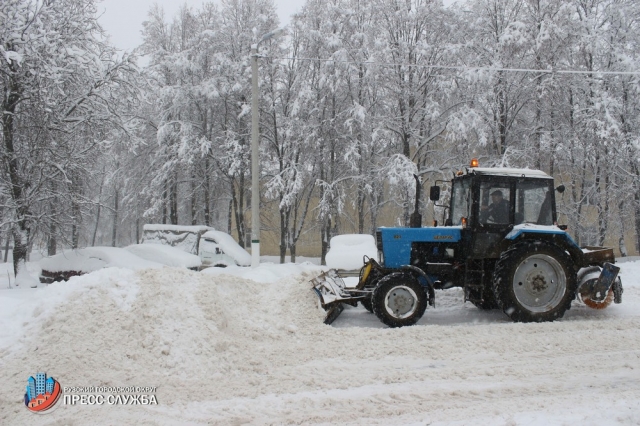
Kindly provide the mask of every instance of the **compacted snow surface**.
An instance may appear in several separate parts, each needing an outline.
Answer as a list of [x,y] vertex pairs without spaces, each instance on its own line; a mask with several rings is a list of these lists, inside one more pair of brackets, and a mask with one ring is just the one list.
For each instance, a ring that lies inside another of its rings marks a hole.
[[[500,311],[484,312],[464,302],[459,288],[436,293],[436,309],[430,307],[416,326],[390,330],[362,308],[347,308],[332,326],[323,325],[315,296],[308,281],[320,271],[319,266],[262,264],[259,268],[210,269],[203,273],[176,268],[132,270],[109,268],[37,289],[0,289],[0,367],[3,382],[0,388],[0,425],[34,424],[77,425],[91,424],[198,425],[283,424],[444,425],[640,425],[640,261],[620,263],[625,291],[622,304],[598,312],[575,303],[562,320],[544,324],[514,324]],[[155,386],[158,405],[65,405],[61,399],[47,414],[35,415],[25,408],[23,398],[28,377],[43,370],[64,386]]]

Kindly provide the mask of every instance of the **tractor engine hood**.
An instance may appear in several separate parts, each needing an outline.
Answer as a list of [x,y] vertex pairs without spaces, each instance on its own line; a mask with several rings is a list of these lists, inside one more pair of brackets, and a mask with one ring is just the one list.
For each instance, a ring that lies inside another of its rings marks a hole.
[[439,243],[456,243],[460,241],[462,228],[459,226],[455,227],[436,227],[414,228],[378,228],[377,242],[378,250],[382,251],[384,256],[384,263],[386,267],[394,268],[410,264],[411,252],[413,242]]

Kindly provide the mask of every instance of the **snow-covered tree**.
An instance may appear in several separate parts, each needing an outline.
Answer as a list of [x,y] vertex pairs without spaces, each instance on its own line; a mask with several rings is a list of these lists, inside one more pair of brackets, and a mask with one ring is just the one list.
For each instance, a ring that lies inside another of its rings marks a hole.
[[[138,124],[128,113],[128,107],[135,103],[138,95],[135,81],[136,67],[128,57],[118,57],[114,49],[106,44],[96,20],[96,6],[93,0],[28,1],[22,0],[8,0],[0,3],[0,71],[2,91],[2,142],[0,146],[2,191],[5,206],[3,219],[11,228],[14,241],[14,268],[19,281],[24,268],[28,247],[39,225],[53,237],[63,237],[61,225],[69,225],[75,229],[69,239],[75,244],[82,210],[87,204],[82,188],[95,152],[117,139],[133,137]],[[54,206],[52,211],[44,206]]]

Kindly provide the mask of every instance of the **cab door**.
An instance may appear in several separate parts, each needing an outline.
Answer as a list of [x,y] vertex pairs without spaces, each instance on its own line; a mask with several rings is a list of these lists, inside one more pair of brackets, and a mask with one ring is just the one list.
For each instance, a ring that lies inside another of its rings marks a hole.
[[[472,232],[471,257],[484,259],[499,258],[505,236],[512,230],[514,221],[514,186],[512,180],[493,177],[485,177],[476,181],[473,190],[474,194],[473,213],[471,224]],[[502,196],[499,201],[498,193]]]

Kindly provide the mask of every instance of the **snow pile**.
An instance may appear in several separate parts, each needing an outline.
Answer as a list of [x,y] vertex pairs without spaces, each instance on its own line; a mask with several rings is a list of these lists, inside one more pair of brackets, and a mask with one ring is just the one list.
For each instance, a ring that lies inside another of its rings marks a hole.
[[162,268],[162,264],[141,258],[122,248],[97,246],[74,250],[65,250],[64,252],[51,257],[44,258],[40,260],[40,267],[44,270],[51,272],[76,271],[86,273],[109,267],[116,267],[132,269]]
[[326,262],[328,267],[338,269],[357,270],[363,267],[363,256],[367,256],[376,260],[378,255],[375,240],[372,235],[362,234],[346,234],[333,237],[330,241],[330,248],[326,256]]
[[209,231],[202,235],[202,238],[210,238],[217,242],[224,253],[230,256],[241,266],[249,266],[251,263],[251,255],[244,249],[227,233],[219,231]]
[[261,263],[258,268],[250,268],[234,266],[230,266],[226,268],[208,268],[203,270],[202,274],[206,275],[219,276],[232,275],[242,279],[254,281],[260,283],[277,283],[287,278],[300,276],[308,272],[315,271],[319,274],[323,269],[309,262],[299,264],[288,264],[284,265],[272,263]]
[[640,423],[640,290],[637,280],[640,262],[622,263],[625,301],[600,312],[575,304],[562,321],[539,324],[513,324],[501,311],[484,312],[464,302],[460,288],[437,292],[437,309],[429,308],[417,326],[389,330],[362,308],[347,308],[333,326],[322,325],[323,315],[308,281],[322,269],[312,265],[261,265],[257,268],[225,268],[199,273],[179,268],[132,271],[110,268],[41,289],[0,291],[0,361],[4,380],[0,392],[0,424],[29,424],[34,418],[21,401],[27,377],[43,370],[66,386],[157,386],[157,406],[64,405],[61,400],[53,411],[37,419],[52,424],[143,424],[171,425],[194,424],[332,424],[533,425],[566,424],[633,425]]
[[202,263],[198,256],[170,246],[158,244],[135,244],[124,248],[126,250],[143,259],[160,263],[164,265],[177,267],[194,268],[200,267]]

